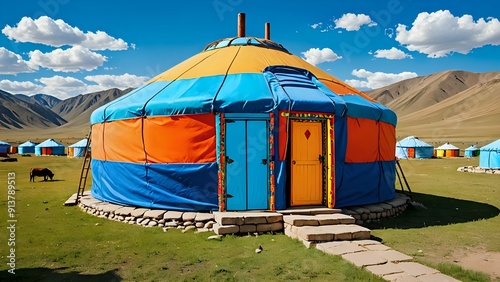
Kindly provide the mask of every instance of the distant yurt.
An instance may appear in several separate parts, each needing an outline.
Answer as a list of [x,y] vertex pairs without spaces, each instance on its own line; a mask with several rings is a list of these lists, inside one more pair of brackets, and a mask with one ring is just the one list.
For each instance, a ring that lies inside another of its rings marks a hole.
[[220,39],[207,45],[203,51],[155,77],[141,87],[95,110],[90,119],[92,130],[92,195],[97,199],[118,204],[172,210],[194,211],[213,210],[276,210],[299,206],[343,207],[383,202],[395,198],[395,129],[397,117],[394,112],[362,93],[291,53],[281,45],[266,38],[247,37],[241,28],[238,37]]
[[471,146],[465,149],[464,152],[464,156],[467,157],[475,157],[479,156],[480,150],[475,145],[471,145]]
[[83,139],[69,146],[68,147],[68,157],[83,157],[84,155],[85,149],[87,145],[88,139],[86,138]]
[[0,141],[0,156],[2,156],[6,157],[8,155],[10,148],[11,145],[9,143],[2,141]]
[[436,151],[436,156],[439,157],[459,157],[460,155],[460,149],[457,147],[447,142],[447,143],[444,144],[435,149]]
[[38,144],[30,141],[26,141],[18,146],[18,153],[21,154],[31,153],[35,153],[35,146]]
[[18,147],[16,146],[11,146],[9,150],[10,155],[11,154],[15,154],[18,153]]
[[35,146],[35,154],[36,156],[47,155],[64,155],[65,146],[58,142],[53,139],[48,139],[43,142]]
[[396,143],[396,157],[401,159],[420,158],[432,158],[434,153],[434,147],[430,145],[425,142],[418,139],[419,137],[409,136]]
[[479,167],[483,168],[494,169],[500,169],[500,139],[480,148],[479,163]]

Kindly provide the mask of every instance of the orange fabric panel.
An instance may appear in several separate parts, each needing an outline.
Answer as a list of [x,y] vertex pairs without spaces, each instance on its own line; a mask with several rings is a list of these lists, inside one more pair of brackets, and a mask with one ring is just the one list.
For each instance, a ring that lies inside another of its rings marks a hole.
[[351,163],[358,163],[373,162],[378,160],[379,151],[378,146],[378,132],[379,130],[376,121],[368,119],[347,117],[347,132],[348,134],[347,139],[346,162]]
[[[118,120],[106,123],[103,132],[104,137],[103,142],[104,151],[106,160],[128,162],[141,163],[145,163],[145,155],[142,143],[142,123],[141,118],[133,118],[135,119]],[[92,150],[94,150],[94,144],[92,144]]]
[[104,139],[103,141],[104,136],[103,132],[104,132],[105,123],[99,123],[97,124],[93,124],[92,127],[91,137],[92,141],[91,142],[92,158],[94,159],[101,160],[105,160],[104,145]]
[[212,114],[201,114],[199,115],[171,116],[151,117],[144,119],[144,142],[149,163],[197,163],[216,162],[215,116]]
[[395,127],[391,124],[384,122],[378,122],[380,137],[379,143],[380,149],[380,153],[379,160],[384,161],[390,161],[395,160],[396,142],[396,136]]

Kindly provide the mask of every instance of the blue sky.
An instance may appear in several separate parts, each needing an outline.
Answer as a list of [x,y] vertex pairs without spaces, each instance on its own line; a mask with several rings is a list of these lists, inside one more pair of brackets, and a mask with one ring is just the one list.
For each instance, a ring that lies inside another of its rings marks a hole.
[[469,1],[435,1],[399,0],[377,1],[354,0],[350,1],[317,1],[211,0],[165,1],[28,0],[24,1],[0,1],[0,89],[13,93],[31,94],[46,93],[64,99],[75,95],[116,87],[121,89],[140,86],[149,79],[199,52],[209,43],[222,38],[236,36],[238,12],[246,13],[246,35],[264,37],[264,22],[271,22],[271,39],[281,44],[290,51],[354,86],[364,90],[373,89],[405,79],[447,70],[463,70],[475,72],[500,71],[500,2],[491,1],[474,4]]

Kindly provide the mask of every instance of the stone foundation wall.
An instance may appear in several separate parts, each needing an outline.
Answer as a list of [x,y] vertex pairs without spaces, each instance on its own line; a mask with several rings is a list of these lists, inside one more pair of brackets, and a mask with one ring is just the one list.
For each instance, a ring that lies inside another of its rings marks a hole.
[[344,208],[342,208],[342,213],[351,216],[356,219],[355,224],[361,225],[367,223],[379,221],[384,218],[388,218],[397,216],[404,212],[408,206],[411,200],[408,196],[398,193],[395,199],[386,202],[370,205],[359,206]]

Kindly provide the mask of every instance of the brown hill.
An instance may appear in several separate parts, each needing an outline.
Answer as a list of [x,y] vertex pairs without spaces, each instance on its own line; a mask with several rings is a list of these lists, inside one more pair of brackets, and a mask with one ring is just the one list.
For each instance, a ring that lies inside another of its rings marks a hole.
[[395,111],[398,116],[397,134],[399,139],[412,135],[418,136],[428,143],[458,142],[457,146],[473,143],[483,144],[500,138],[500,126],[498,126],[498,117],[500,117],[500,107],[496,106],[500,104],[500,72],[476,73],[461,71],[446,71],[403,81],[381,88],[366,93]]
[[44,128],[60,126],[66,123],[67,121],[49,109],[37,103],[30,100],[21,99],[7,92],[0,90],[0,127],[5,129],[36,128]]

